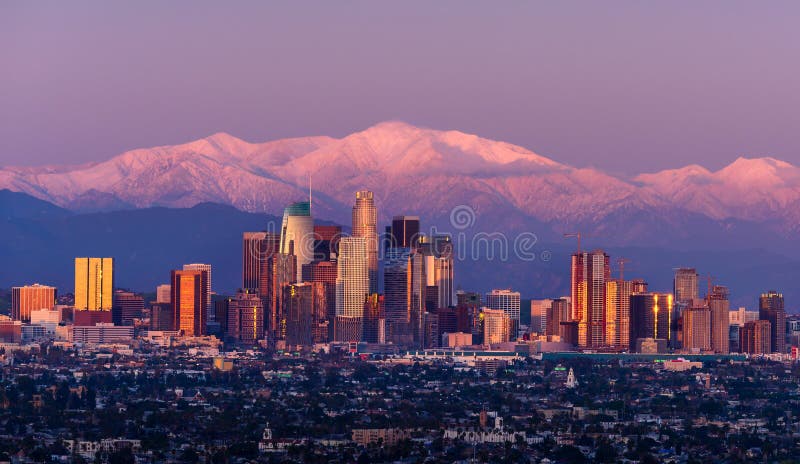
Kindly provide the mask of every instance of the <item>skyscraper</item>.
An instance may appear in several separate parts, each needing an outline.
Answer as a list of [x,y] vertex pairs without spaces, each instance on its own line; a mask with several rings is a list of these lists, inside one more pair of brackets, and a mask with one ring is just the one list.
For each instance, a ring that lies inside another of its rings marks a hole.
[[607,282],[606,289],[606,345],[624,349],[630,347],[630,298],[633,293],[633,281],[613,279]]
[[671,321],[673,306],[673,295],[662,293],[641,293],[630,296],[630,324],[629,349],[635,352],[637,340],[649,338],[663,340],[668,344],[675,342],[671,338]]
[[699,297],[698,288],[698,274],[695,268],[677,268],[674,277],[674,295],[676,304],[687,305]]
[[401,344],[420,343],[423,336],[423,322],[425,287],[424,263],[422,255],[414,249],[408,248],[393,248],[388,251],[384,267],[384,288],[387,335],[393,342]]
[[171,275],[171,285],[172,291],[171,298],[174,321],[173,326],[175,330],[182,331],[185,336],[198,336],[205,335],[207,311],[207,286],[206,282],[207,276],[206,271],[200,270],[172,270]]
[[252,290],[242,289],[234,296],[227,299],[227,309],[226,334],[230,337],[245,343],[254,343],[264,337],[265,317],[263,302]]
[[739,338],[740,340],[741,352],[752,354],[767,354],[772,352],[772,329],[770,321],[766,320],[747,321],[741,328]]
[[377,230],[377,210],[375,205],[373,192],[365,190],[356,192],[356,200],[352,210],[352,233],[353,237],[360,237],[366,240],[369,281],[369,290],[370,294],[378,292],[378,252],[379,240]]
[[771,325],[770,348],[770,352],[779,353],[786,353],[786,315],[784,307],[784,299],[782,294],[778,293],[774,290],[770,291],[761,295],[759,301],[759,319],[769,321]]
[[683,344],[683,350],[689,352],[703,352],[711,350],[711,313],[705,300],[693,299],[689,304],[681,313],[682,322]]
[[57,290],[54,287],[37,284],[28,285],[21,287],[12,287],[11,310],[11,319],[26,322],[30,322],[31,318],[31,312],[42,309],[52,309],[55,304]]
[[209,312],[208,317],[209,320],[213,319],[213,308],[211,304],[212,294],[212,267],[210,264],[196,263],[190,264],[183,264],[183,270],[195,270],[206,271],[207,275],[206,286],[206,292],[207,298],[206,307]]
[[502,343],[512,340],[513,323],[508,313],[500,309],[490,309],[486,308],[482,311],[481,316],[483,323],[483,343],[488,345]]
[[420,235],[420,220],[418,216],[394,216],[392,221],[390,241],[391,247],[402,248],[413,248],[417,246]]
[[434,287],[435,297],[435,309],[453,306],[454,284],[454,253],[452,240],[449,235],[442,235],[426,236],[419,237],[419,248],[425,260],[425,271],[428,287]]
[[294,254],[297,258],[296,281],[301,280],[302,265],[310,263],[314,258],[314,226],[313,219],[311,215],[311,205],[310,201],[293,203],[285,208],[283,217],[280,240],[280,253],[285,254]]
[[75,259],[75,308],[81,310],[111,310],[113,303],[113,293],[114,281],[113,258],[98,258],[84,257]]
[[719,354],[729,354],[729,341],[730,337],[729,330],[729,306],[728,291],[727,287],[721,286],[714,286],[711,292],[707,297],[707,302],[711,315],[711,343],[713,351]]
[[326,316],[326,298],[325,289],[322,283],[303,282],[284,287],[284,300],[286,319],[286,344],[291,347],[310,347],[317,343],[327,343],[329,330],[328,326],[329,322]]
[[546,335],[559,336],[563,336],[561,326],[562,323],[571,321],[570,308],[567,300],[563,298],[559,298],[551,301],[547,309],[546,324]]
[[509,316],[511,323],[511,330],[510,335],[511,339],[517,339],[520,322],[520,293],[512,291],[509,289],[495,289],[485,295],[486,308],[497,310],[502,310]]
[[375,294],[371,294],[365,300],[364,307],[363,330],[363,335],[362,340],[369,343],[385,343],[385,300],[383,295]]
[[144,307],[144,301],[141,295],[138,295],[132,292],[117,290],[114,294],[112,310],[112,319],[114,324],[130,326],[134,325],[134,319],[138,319],[142,318]]
[[[355,335],[360,338],[361,334],[360,326],[363,315],[365,298],[369,293],[369,267],[367,248],[367,240],[363,237],[343,237],[339,243],[339,255],[337,261],[336,299],[336,316],[337,320],[335,330],[345,327],[349,327],[347,331],[342,331],[338,334],[334,334],[335,339],[339,341],[356,341],[351,338]],[[348,340],[340,337],[346,333]]]
[[[338,264],[334,261],[315,261],[311,263],[303,266],[303,282],[313,282],[322,284],[325,290],[326,296],[326,319],[333,322],[336,316],[336,284],[338,272]],[[332,339],[333,335],[332,332],[328,337]],[[329,327],[333,328],[332,322]]]
[[335,260],[338,250],[338,243],[342,235],[342,227],[333,225],[320,225],[314,224],[314,261],[326,261]]
[[572,254],[571,277],[572,318],[578,322],[578,336],[579,346],[586,347],[599,347],[605,345],[606,291],[606,281],[610,279],[610,267],[609,256],[601,250]]

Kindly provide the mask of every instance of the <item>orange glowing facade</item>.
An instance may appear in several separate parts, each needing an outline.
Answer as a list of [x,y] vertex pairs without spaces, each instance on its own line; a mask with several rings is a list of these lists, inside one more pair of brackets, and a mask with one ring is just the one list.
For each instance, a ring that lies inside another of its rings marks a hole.
[[648,339],[665,340],[667,344],[674,344],[671,331],[673,307],[673,295],[669,293],[643,293],[630,296],[630,325],[629,348],[635,352],[637,339]]
[[30,322],[31,316],[31,311],[43,309],[53,309],[56,297],[56,288],[37,284],[20,287],[12,287],[11,316],[13,320],[17,320],[25,322]]
[[174,270],[171,274],[171,296],[174,322],[173,327],[187,336],[197,336],[204,335],[206,330],[207,304],[207,272],[203,270]]
[[111,310],[113,305],[113,293],[114,279],[113,258],[104,258],[80,257],[75,259],[75,308],[81,310]]
[[582,252],[573,254],[571,266],[571,287],[572,315],[573,319],[578,322],[578,342],[580,347],[601,347],[606,345],[606,323],[607,311],[606,284],[610,279],[610,260],[608,255],[601,250],[596,250],[591,252]]

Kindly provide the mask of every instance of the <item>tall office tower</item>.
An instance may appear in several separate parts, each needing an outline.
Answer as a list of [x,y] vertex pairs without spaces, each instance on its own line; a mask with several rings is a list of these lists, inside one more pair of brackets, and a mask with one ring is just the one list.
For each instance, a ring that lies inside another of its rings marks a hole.
[[419,248],[425,260],[425,271],[428,287],[435,287],[435,309],[453,306],[454,258],[453,242],[449,235],[439,235],[429,236],[421,235],[419,239]]
[[705,301],[697,299],[688,302],[688,306],[681,312],[683,334],[682,339],[683,349],[688,352],[703,352],[711,350],[711,313]]
[[174,323],[174,316],[172,310],[172,306],[170,302],[152,302],[150,308],[150,330],[157,331],[170,331],[175,330],[173,325]]
[[456,290],[456,305],[459,306],[482,307],[482,294],[475,292],[466,292],[462,290]]
[[326,261],[335,260],[338,253],[338,243],[342,235],[342,227],[333,225],[314,225],[314,261]]
[[771,324],[771,339],[770,352],[786,354],[786,315],[784,307],[784,299],[782,294],[778,293],[774,290],[770,291],[761,295],[759,302],[759,319],[764,320],[768,320]]
[[606,344],[621,349],[627,349],[630,345],[629,334],[630,336],[630,297],[633,293],[633,282],[624,280],[612,279],[607,282],[606,289]]
[[264,337],[265,315],[263,303],[260,297],[251,290],[246,289],[242,289],[234,296],[225,300],[227,308],[225,325],[227,330],[225,333],[230,337],[245,343],[254,343]]
[[549,322],[548,320],[548,316],[552,306],[552,299],[542,299],[540,300],[531,300],[531,318],[530,329],[531,333],[543,334],[547,334],[547,330]]
[[207,301],[206,306],[209,313],[208,318],[209,320],[213,319],[213,309],[211,304],[212,294],[212,268],[210,264],[194,263],[190,264],[183,264],[183,270],[207,271],[206,289]]
[[334,337],[336,341],[359,341],[362,334],[361,325],[363,315],[365,298],[369,293],[369,265],[366,239],[362,237],[343,237],[339,243],[339,255],[337,259],[336,300],[336,319],[334,323]]
[[768,354],[772,352],[772,324],[767,320],[757,320],[745,323],[740,330],[740,350],[742,353],[757,354]]
[[261,271],[265,266],[264,262],[274,254],[279,252],[280,246],[280,235],[268,232],[244,232],[242,246],[242,288],[254,290],[259,288],[261,281]]
[[284,299],[286,323],[286,344],[290,347],[310,347],[317,343],[328,343],[328,321],[325,314],[326,310],[326,298],[324,285],[320,283],[303,282],[284,287]]
[[561,323],[571,321],[570,309],[568,301],[564,298],[560,298],[552,300],[547,308],[546,325],[545,334],[551,336],[562,336]]
[[[333,322],[336,316],[336,283],[338,272],[338,266],[337,262],[329,261],[315,261],[307,265],[303,266],[302,272],[303,277],[302,282],[312,282],[321,283],[324,287],[326,295],[326,318],[330,322],[329,327],[332,331],[333,327]],[[333,339],[333,332],[329,333],[329,339]]]
[[483,325],[483,344],[489,345],[494,344],[507,342],[511,340],[512,336],[513,324],[511,318],[508,313],[500,309],[492,309],[484,308],[481,314]]
[[730,336],[729,331],[729,306],[728,291],[727,287],[721,286],[714,286],[711,292],[707,297],[707,304],[711,313],[711,342],[713,351],[719,354],[729,354],[729,340]]
[[415,343],[419,344],[422,338],[425,286],[424,264],[422,255],[414,249],[408,248],[393,248],[388,251],[384,265],[384,287],[387,333],[387,338],[397,344],[408,344]]
[[352,236],[366,239],[370,294],[378,292],[378,255],[379,239],[377,229],[377,209],[374,202],[373,192],[365,190],[357,191],[355,203],[352,209]]
[[416,248],[420,235],[420,220],[418,216],[394,216],[392,222],[390,240],[390,247],[395,248]]
[[113,269],[113,258],[75,258],[75,308],[79,310],[111,310],[113,303],[114,274]]
[[37,283],[35,284],[12,288],[11,315],[12,319],[25,322],[30,322],[31,318],[31,312],[40,309],[51,309],[54,307],[57,294],[55,287],[45,286]]
[[284,211],[280,240],[280,253],[285,254],[294,254],[297,258],[296,281],[301,280],[302,265],[307,264],[314,260],[314,228],[313,219],[311,215],[311,204],[309,200],[306,202],[297,202],[286,207]]
[[674,277],[674,295],[676,304],[687,305],[699,297],[698,288],[698,274],[695,268],[677,268]]
[[596,250],[591,252],[576,253],[572,255],[571,278],[571,286],[572,316],[579,324],[579,345],[583,347],[599,347],[605,345],[606,290],[606,283],[610,278],[610,269],[609,256],[601,250]]
[[156,303],[170,303],[171,293],[171,288],[170,284],[164,284],[156,286]]
[[132,292],[118,290],[114,293],[112,309],[112,320],[115,325],[121,325],[130,326],[134,325],[134,319],[141,319],[144,309],[144,301],[141,295],[138,295]]
[[662,293],[643,293],[630,296],[630,326],[629,347],[630,351],[636,351],[637,340],[649,338],[663,340],[668,344],[672,343],[671,334],[671,321],[673,306],[673,295]]
[[171,286],[172,290],[171,301],[174,321],[173,326],[175,330],[182,331],[185,336],[200,336],[205,334],[207,311],[207,275],[206,271],[198,270],[191,271],[187,270],[172,270],[171,275]]
[[495,289],[485,295],[485,299],[486,305],[489,309],[502,310],[508,315],[511,321],[511,339],[517,339],[520,322],[520,293],[511,291],[510,289],[505,289],[501,290]]
[[365,300],[364,307],[363,330],[363,335],[362,340],[369,343],[385,343],[386,334],[385,333],[385,300],[383,295],[377,294],[371,294]]

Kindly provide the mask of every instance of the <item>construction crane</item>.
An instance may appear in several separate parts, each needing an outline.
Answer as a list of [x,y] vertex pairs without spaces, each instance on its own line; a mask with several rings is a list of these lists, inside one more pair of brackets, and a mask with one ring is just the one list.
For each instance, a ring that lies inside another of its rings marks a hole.
[[582,235],[581,232],[576,232],[572,233],[564,233],[563,236],[565,238],[576,238],[577,240],[577,253],[580,254],[581,252],[581,239]]
[[625,263],[629,263],[632,261],[628,259],[623,257],[619,257],[616,261],[619,267],[619,277],[620,281],[624,281],[624,269]]
[[711,295],[712,285],[712,284],[717,278],[718,277],[708,274],[710,275],[706,275],[700,276],[707,280],[707,296]]

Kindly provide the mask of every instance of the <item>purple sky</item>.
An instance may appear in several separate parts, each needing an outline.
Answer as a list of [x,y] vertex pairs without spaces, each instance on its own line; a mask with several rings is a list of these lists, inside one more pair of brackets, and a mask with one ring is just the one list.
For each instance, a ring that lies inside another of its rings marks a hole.
[[254,142],[299,135],[344,135],[390,118],[441,129],[455,129],[516,143],[556,160],[578,166],[595,166],[619,173],[641,172],[696,163],[716,169],[740,156],[771,156],[800,164],[800,2],[640,2],[354,2],[260,2],[211,5],[199,2],[97,2],[3,2],[0,6],[0,165],[64,164],[106,159],[127,149],[187,141],[222,130]]

